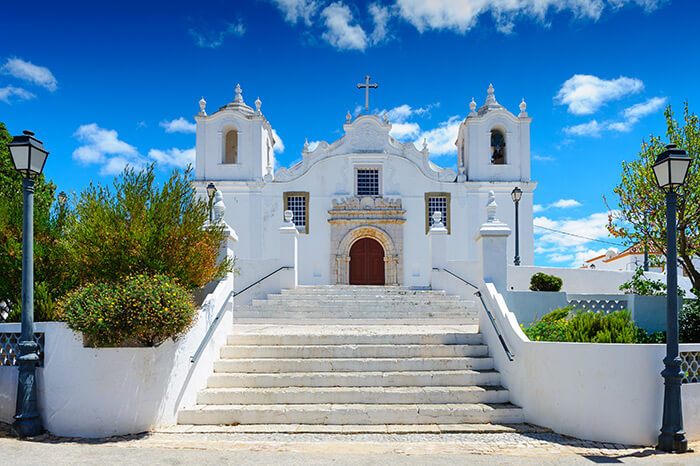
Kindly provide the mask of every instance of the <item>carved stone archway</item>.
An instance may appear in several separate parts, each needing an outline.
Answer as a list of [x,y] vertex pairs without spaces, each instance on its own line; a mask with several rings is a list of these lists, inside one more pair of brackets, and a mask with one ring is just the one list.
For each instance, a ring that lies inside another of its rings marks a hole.
[[386,285],[398,285],[400,275],[399,271],[400,257],[394,244],[390,236],[383,230],[374,226],[359,226],[346,234],[341,241],[338,248],[338,252],[335,257],[335,271],[334,275],[338,284],[349,284],[350,249],[355,242],[363,238],[371,238],[379,242],[384,249],[385,281]]

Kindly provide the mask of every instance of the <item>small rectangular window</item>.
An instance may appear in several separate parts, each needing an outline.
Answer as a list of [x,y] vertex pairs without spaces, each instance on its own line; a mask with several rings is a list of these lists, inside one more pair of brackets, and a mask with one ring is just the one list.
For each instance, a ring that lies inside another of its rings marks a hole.
[[450,208],[450,193],[425,193],[426,231],[426,235],[433,223],[433,213],[439,210],[442,214],[442,222],[450,234],[450,215],[451,217]]
[[358,168],[356,171],[357,196],[380,196],[379,179],[379,168]]
[[302,233],[308,233],[309,229],[309,220],[308,213],[309,193],[307,192],[289,192],[284,194],[284,210],[291,210],[293,214],[293,222],[297,228]]

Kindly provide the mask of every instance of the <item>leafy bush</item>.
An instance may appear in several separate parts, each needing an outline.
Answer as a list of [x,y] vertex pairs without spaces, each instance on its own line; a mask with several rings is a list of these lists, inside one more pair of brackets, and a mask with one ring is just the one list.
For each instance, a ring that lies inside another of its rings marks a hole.
[[679,315],[679,341],[682,343],[700,343],[700,301],[696,299],[694,300],[688,300],[684,305]]
[[147,346],[157,345],[168,338],[175,337],[187,331],[195,320],[196,311],[189,292],[174,280],[162,275],[151,276],[139,275],[118,282],[107,282],[85,285],[68,294],[59,306],[62,317],[72,329],[83,333],[92,346],[112,346],[131,341]]
[[661,344],[666,343],[666,331],[660,331],[649,334],[647,331],[641,328],[637,327],[636,330],[636,343],[648,343]]
[[560,291],[562,287],[563,283],[562,279],[558,277],[551,275],[546,274],[539,272],[541,273],[536,273],[531,277],[530,284],[530,290],[535,291]]
[[116,282],[125,276],[137,274],[164,275],[177,279],[179,284],[189,290],[199,288],[211,281],[221,278],[233,269],[233,261],[228,258],[219,262],[219,249],[225,240],[222,224],[203,227],[208,218],[207,202],[197,196],[193,183],[192,169],[188,168],[184,173],[175,170],[159,190],[155,182],[155,166],[151,165],[142,170],[127,168],[114,180],[113,189],[92,184],[80,194],[68,223],[66,246],[66,266],[64,273],[72,278],[74,287],[89,283]]
[[636,328],[630,316],[629,312],[625,310],[612,312],[608,314],[600,312],[588,312],[582,309],[571,319],[566,330],[566,341],[575,342],[608,343],[636,343]]
[[655,296],[666,295],[667,288],[665,284],[658,280],[649,279],[645,277],[643,268],[638,267],[630,281],[626,282],[619,287],[619,290],[626,294],[631,294],[647,296]]
[[[56,310],[56,305],[49,291],[49,287],[44,281],[35,285],[34,290],[34,321],[38,322],[57,321],[58,317]],[[22,309],[21,300],[13,306],[6,319],[5,322],[21,322],[21,313]]]
[[556,309],[547,314],[540,319],[541,322],[552,322],[562,320],[566,318],[575,308],[572,306],[567,306],[560,309]]

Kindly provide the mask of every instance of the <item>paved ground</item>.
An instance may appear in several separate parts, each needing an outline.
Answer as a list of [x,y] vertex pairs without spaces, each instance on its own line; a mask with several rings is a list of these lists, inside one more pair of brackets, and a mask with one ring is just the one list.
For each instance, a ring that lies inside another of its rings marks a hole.
[[[53,437],[46,435],[30,440],[19,440],[11,435],[6,425],[0,425],[0,465],[120,464],[176,465],[181,464],[217,464],[256,465],[278,464],[293,465],[390,465],[397,464],[418,465],[433,464],[440,465],[457,464],[538,465],[648,464],[677,465],[700,464],[700,454],[670,455],[657,453],[653,449],[583,441],[551,433],[435,434],[257,434],[231,433],[156,433],[90,440]],[[700,450],[700,442],[693,448]]]

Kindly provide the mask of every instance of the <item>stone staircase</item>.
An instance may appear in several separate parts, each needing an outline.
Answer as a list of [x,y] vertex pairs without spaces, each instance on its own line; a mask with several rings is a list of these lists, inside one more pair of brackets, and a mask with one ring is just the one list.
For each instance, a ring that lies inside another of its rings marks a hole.
[[178,423],[188,425],[266,425],[269,431],[289,431],[289,426],[316,426],[318,431],[340,426],[346,431],[366,431],[366,426],[394,426],[410,432],[429,425],[442,425],[459,432],[458,426],[478,424],[491,427],[495,424],[518,424],[523,422],[522,409],[509,403],[509,392],[503,388],[479,329],[474,305],[446,295],[443,291],[413,290],[402,287],[340,286],[319,286],[286,290],[265,300],[256,300],[248,307],[239,307],[234,313],[234,328],[214,365],[214,373],[208,378],[207,387],[198,393],[196,406],[179,411]]

